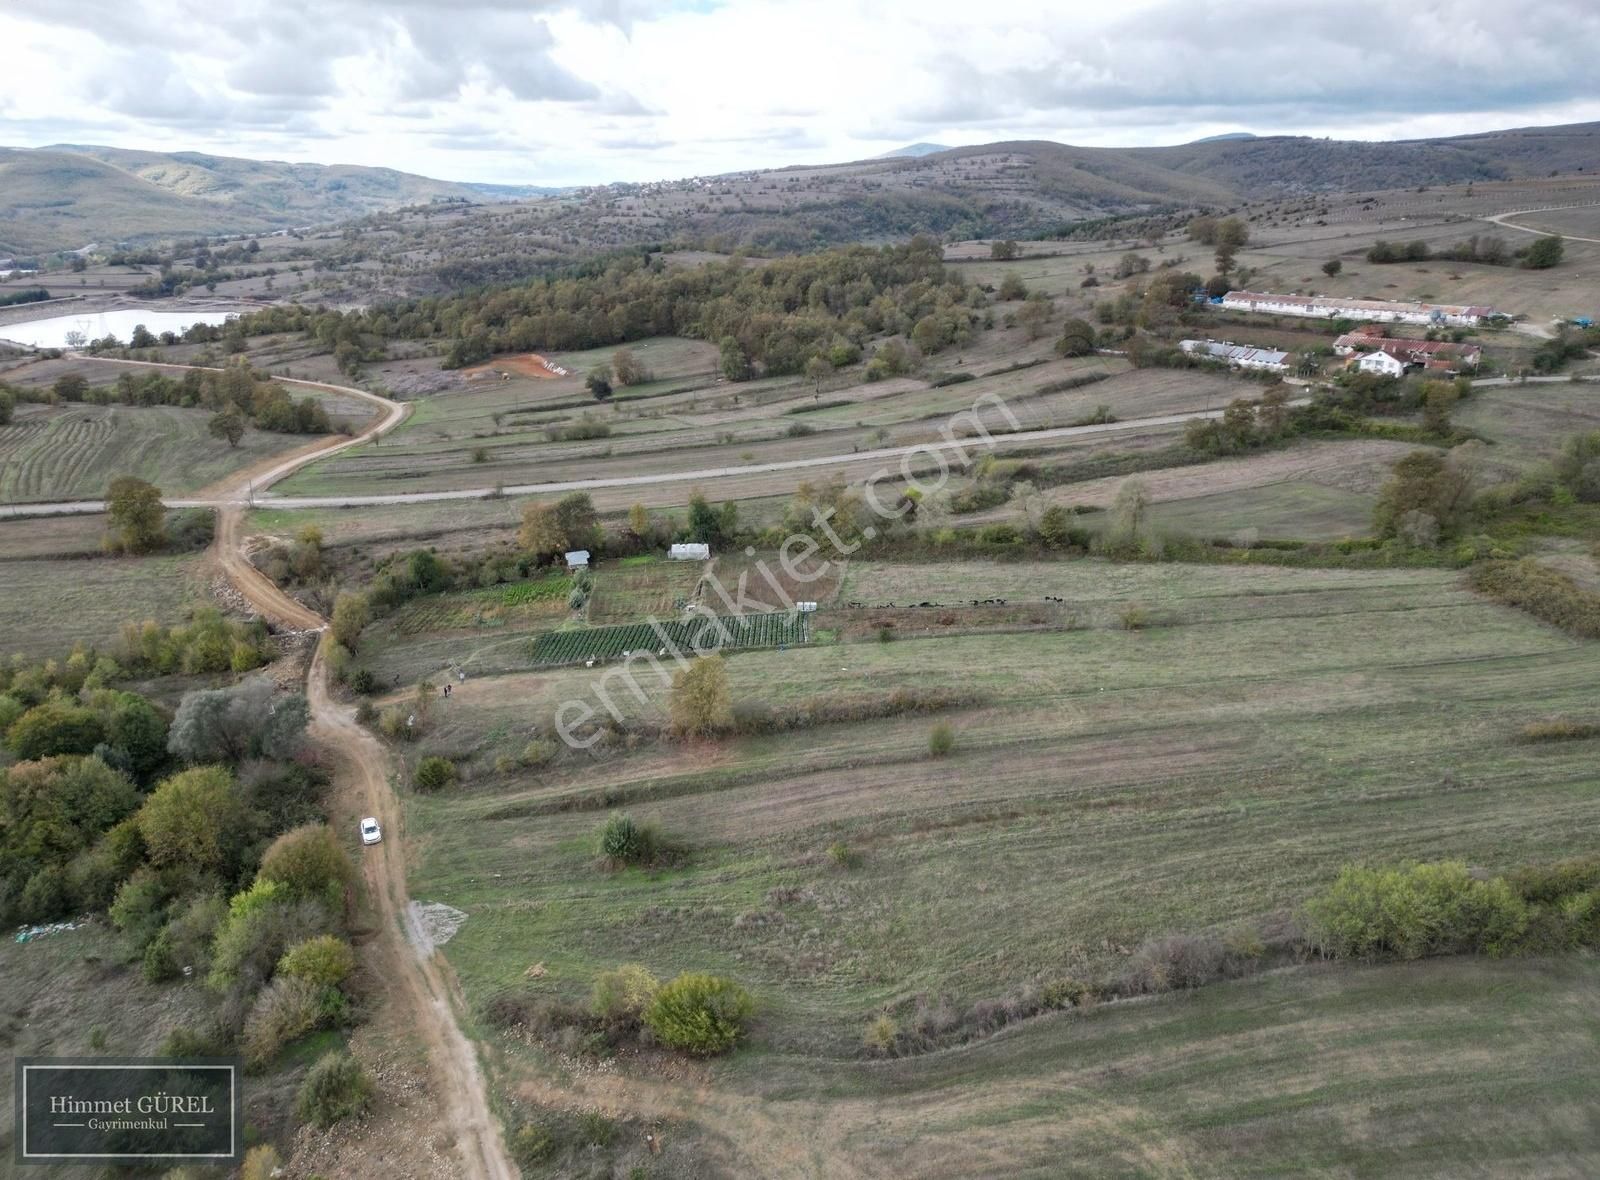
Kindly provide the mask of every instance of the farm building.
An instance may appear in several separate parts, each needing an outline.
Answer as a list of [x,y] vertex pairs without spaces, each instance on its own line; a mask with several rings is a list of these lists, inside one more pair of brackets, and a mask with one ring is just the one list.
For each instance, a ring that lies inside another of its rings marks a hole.
[[1228,363],[1231,367],[1283,373],[1288,367],[1288,356],[1287,352],[1238,345],[1224,341],[1186,339],[1179,342],[1180,349],[1187,353],[1203,353],[1214,359]]
[[1368,329],[1342,335],[1335,341],[1334,350],[1340,356],[1350,356],[1359,352],[1376,351],[1385,352],[1407,365],[1420,365],[1434,369],[1476,369],[1481,359],[1481,349],[1478,345],[1404,338],[1388,338]]
[[1221,298],[1220,306],[1226,310],[1245,311],[1329,319],[1351,319],[1426,325],[1476,326],[1495,314],[1489,307],[1357,299],[1337,296],[1314,296],[1284,295],[1246,291],[1230,291]]
[[567,571],[573,571],[588,568],[590,563],[590,552],[586,550],[567,551],[564,555]]
[[1359,371],[1397,378],[1402,376],[1408,366],[1402,361],[1386,351],[1375,351],[1362,355],[1354,364]]
[[709,556],[709,545],[705,543],[674,543],[669,548],[668,556],[670,560],[707,560]]

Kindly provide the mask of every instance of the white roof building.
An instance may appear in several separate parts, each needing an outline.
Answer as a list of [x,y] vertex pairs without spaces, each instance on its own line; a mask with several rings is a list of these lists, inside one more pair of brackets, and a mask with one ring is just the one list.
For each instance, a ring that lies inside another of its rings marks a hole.
[[1495,314],[1490,307],[1371,300],[1338,296],[1307,296],[1234,290],[1224,294],[1220,304],[1224,309],[1329,319],[1346,319],[1430,325],[1476,326]]
[[1214,359],[1228,363],[1231,367],[1278,372],[1284,372],[1288,367],[1288,354],[1282,351],[1235,345],[1231,342],[1207,340],[1181,340],[1178,346],[1186,353],[1203,353]]
[[586,550],[567,551],[564,555],[568,570],[586,568],[590,565],[590,552]]
[[1355,367],[1363,372],[1374,373],[1387,377],[1402,377],[1407,367],[1400,359],[1385,351],[1375,351],[1362,355],[1355,363]]
[[709,545],[705,543],[693,542],[689,543],[673,543],[669,548],[668,556],[670,560],[706,560],[710,557]]

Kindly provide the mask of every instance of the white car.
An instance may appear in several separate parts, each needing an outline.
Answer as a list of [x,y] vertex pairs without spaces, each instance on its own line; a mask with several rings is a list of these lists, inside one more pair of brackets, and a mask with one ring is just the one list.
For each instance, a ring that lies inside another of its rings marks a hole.
[[380,826],[375,817],[368,817],[361,820],[359,825],[362,844],[371,845],[381,842],[382,837]]

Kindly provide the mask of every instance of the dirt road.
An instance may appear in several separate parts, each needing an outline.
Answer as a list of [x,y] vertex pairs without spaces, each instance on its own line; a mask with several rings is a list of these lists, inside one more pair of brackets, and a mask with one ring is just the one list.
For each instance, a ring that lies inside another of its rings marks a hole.
[[[378,817],[386,835],[382,843],[364,850],[363,863],[368,895],[376,918],[374,934],[362,951],[375,960],[373,975],[386,983],[386,998],[403,1028],[423,1042],[443,1125],[453,1137],[460,1167],[450,1174],[484,1180],[515,1180],[520,1174],[505,1151],[498,1122],[491,1112],[476,1052],[455,1018],[449,967],[413,927],[406,881],[402,813],[389,782],[390,762],[379,742],[330,694],[328,670],[319,649],[308,670],[307,691],[311,714],[310,735],[332,760],[335,790],[364,814]],[[322,631],[326,621],[316,612],[295,601],[251,565],[244,553],[242,486],[237,482],[222,493],[211,556],[241,594],[263,615],[284,629]],[[349,394],[377,404],[381,412],[359,436],[301,452],[268,471],[252,473],[258,487],[284,477],[298,467],[399,423],[407,408],[363,391],[309,382],[295,382]]]
[[[1485,220],[1511,230],[1538,235],[1547,235],[1558,231],[1553,231],[1520,225],[1508,220],[1509,218],[1526,216],[1544,212],[1558,211],[1573,208],[1593,207],[1593,203],[1578,205],[1564,205],[1511,211],[1486,217]],[[1587,237],[1564,233],[1560,236],[1570,240],[1588,242],[1600,242],[1600,238]]]

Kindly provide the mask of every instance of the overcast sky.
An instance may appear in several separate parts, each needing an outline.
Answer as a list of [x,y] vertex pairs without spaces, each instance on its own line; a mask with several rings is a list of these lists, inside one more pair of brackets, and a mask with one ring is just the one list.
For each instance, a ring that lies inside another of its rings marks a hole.
[[959,145],[1029,137],[1100,146],[1168,144],[1233,130],[1390,139],[1600,118],[1600,3],[1595,0],[1112,0],[575,0],[0,0],[0,144],[21,147],[70,142],[323,162],[382,165],[449,179],[554,184],[656,179],[760,167],[864,158],[917,140]]

